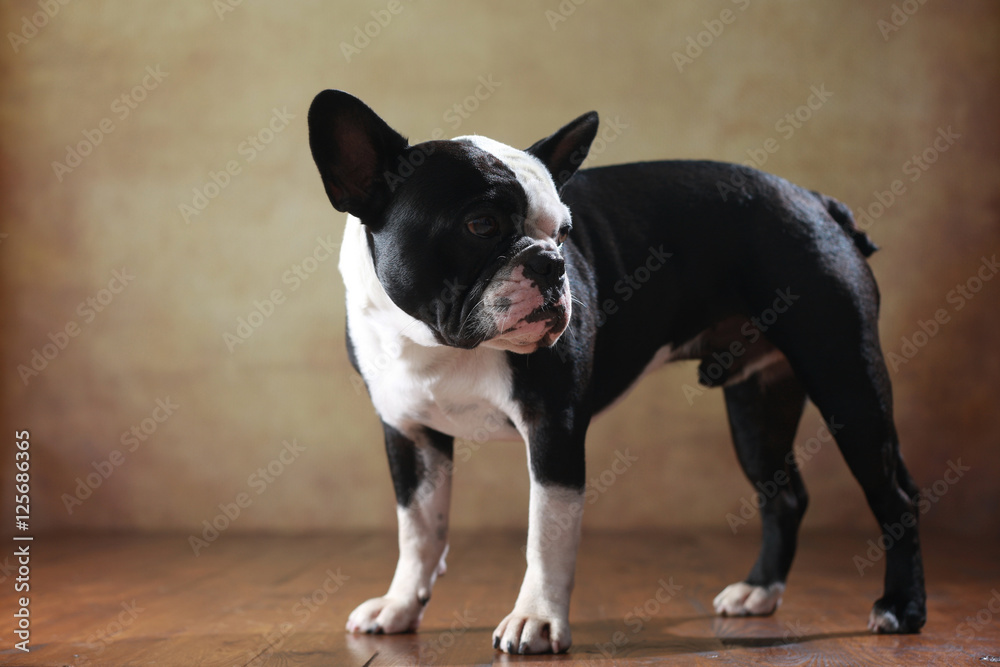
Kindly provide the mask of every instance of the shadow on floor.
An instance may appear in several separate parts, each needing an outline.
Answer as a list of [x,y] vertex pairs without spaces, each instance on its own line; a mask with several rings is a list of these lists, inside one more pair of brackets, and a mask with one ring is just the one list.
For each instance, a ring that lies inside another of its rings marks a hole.
[[[493,627],[471,627],[460,631],[423,629],[419,633],[392,636],[344,635],[347,647],[357,664],[366,666],[435,664],[439,665],[500,664],[507,662],[612,662],[624,659],[645,663],[650,659],[701,655],[706,658],[725,656],[731,664],[757,664],[764,656],[771,664],[802,664],[808,656],[817,653],[809,645],[818,641],[857,638],[871,636],[867,631],[797,634],[789,631],[779,634],[760,634],[762,628],[741,623],[742,619],[729,619],[707,615],[671,618],[656,618],[628,627],[619,619],[573,623],[573,646],[568,654],[543,656],[506,656],[491,647]],[[682,632],[677,629],[684,625],[691,625]],[[755,633],[749,636],[740,631]]]

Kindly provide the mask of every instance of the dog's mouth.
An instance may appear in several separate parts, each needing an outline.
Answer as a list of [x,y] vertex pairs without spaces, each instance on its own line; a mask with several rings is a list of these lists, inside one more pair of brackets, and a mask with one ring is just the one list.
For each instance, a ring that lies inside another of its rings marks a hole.
[[571,318],[570,286],[561,266],[552,266],[557,273],[539,272],[539,266],[527,267],[529,260],[522,253],[515,262],[508,263],[478,283],[486,288],[481,291],[472,290],[468,293],[460,315],[461,322],[452,335],[440,331],[446,345],[468,349],[482,346],[524,353],[529,353],[539,348],[553,346],[567,328]]
[[536,318],[540,321],[548,321],[548,330],[541,342],[547,347],[552,346],[565,331],[569,324],[571,310],[568,293],[564,303],[562,299],[552,304],[544,306],[533,313],[525,320]]
[[537,308],[524,318],[524,322],[532,322],[555,319],[561,317],[565,318],[566,308],[561,302],[561,296],[556,299],[548,301],[540,307]]
[[545,298],[542,304],[530,310],[508,325],[498,329],[500,333],[483,343],[487,346],[522,353],[529,353],[544,347],[550,347],[555,344],[568,327],[571,313],[569,290],[566,288],[550,298]]
[[503,331],[500,335],[505,335],[513,333],[527,325],[539,323],[545,323],[546,330],[542,335],[542,340],[550,338],[550,334],[555,333],[552,344],[564,330],[568,322],[567,307],[557,300],[537,308],[524,317],[521,321]]

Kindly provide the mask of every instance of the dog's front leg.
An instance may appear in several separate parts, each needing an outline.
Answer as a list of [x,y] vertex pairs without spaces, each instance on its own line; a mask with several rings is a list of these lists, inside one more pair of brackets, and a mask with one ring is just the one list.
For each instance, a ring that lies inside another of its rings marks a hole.
[[399,557],[393,579],[386,595],[366,601],[351,613],[346,626],[349,632],[395,633],[417,630],[436,578],[444,572],[448,540],[448,524],[451,489],[453,438],[424,428],[411,439],[384,423],[386,447],[396,496],[399,538]]
[[514,609],[497,627],[493,635],[494,647],[509,653],[557,653],[567,650],[572,642],[568,617],[584,501],[584,488],[583,435],[555,446],[550,439],[529,439],[529,464],[531,475],[528,536],[526,549],[527,569]]

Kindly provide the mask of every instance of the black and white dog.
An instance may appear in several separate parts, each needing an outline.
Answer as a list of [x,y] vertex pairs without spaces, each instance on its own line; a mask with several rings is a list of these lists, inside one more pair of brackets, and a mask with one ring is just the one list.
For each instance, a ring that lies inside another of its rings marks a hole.
[[[562,652],[572,643],[568,620],[585,486],[584,442],[589,421],[629,390],[644,373],[672,360],[701,360],[699,379],[705,385],[722,386],[739,461],[751,482],[778,485],[762,506],[763,546],[746,580],[729,585],[713,601],[720,615],[766,615],[778,608],[808,497],[790,451],[806,397],[818,406],[883,531],[894,530],[886,558],[885,591],[871,613],[868,626],[875,632],[916,633],[925,622],[925,594],[916,520],[918,492],[900,457],[889,379],[877,336],[878,290],[865,258],[876,249],[842,203],[751,168],[707,161],[662,161],[578,170],[598,129],[598,114],[587,113],[524,151],[478,135],[411,145],[362,102],[347,93],[327,89],[314,98],[308,117],[311,151],[334,209],[349,213],[339,264],[346,287],[348,352],[381,418],[398,507],[400,559],[387,594],[359,605],[346,622],[348,631],[392,633],[416,630],[436,579],[446,568],[453,438],[522,438],[527,444],[531,484],[526,574],[513,610],[494,630],[494,646],[510,653]],[[756,316],[770,313],[766,334]]]

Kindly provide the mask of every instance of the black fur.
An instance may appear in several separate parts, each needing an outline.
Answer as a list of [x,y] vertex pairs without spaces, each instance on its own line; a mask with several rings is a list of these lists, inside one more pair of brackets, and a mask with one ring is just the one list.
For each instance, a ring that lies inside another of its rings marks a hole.
[[[795,553],[798,528],[809,501],[800,475],[788,456],[806,397],[817,405],[883,530],[904,528],[887,552],[885,591],[875,610],[893,612],[901,632],[917,632],[925,621],[925,594],[916,520],[918,492],[902,461],[893,417],[891,387],[877,336],[879,292],[865,258],[877,249],[841,202],[748,167],[708,161],[667,161],[618,165],[575,172],[595,135],[598,117],[591,112],[528,149],[547,165],[572,215],[573,230],[562,251],[564,262],[534,267],[553,286],[559,281],[547,271],[564,268],[575,300],[569,326],[555,345],[527,354],[506,354],[513,376],[513,396],[528,423],[531,471],[542,483],[582,490],[585,476],[584,439],[591,418],[628,390],[660,348],[669,346],[675,359],[700,360],[699,379],[708,386],[722,386],[738,458],[751,482],[781,481],[762,507],[763,543],[747,582],[764,586],[785,581]],[[465,318],[503,259],[527,246],[517,223],[525,217],[528,199],[511,171],[492,156],[466,142],[430,142],[411,147],[365,106],[344,93],[326,91],[317,96],[309,115],[311,146],[332,203],[362,218],[379,279],[394,302],[433,330],[443,344],[472,348],[483,342],[464,328]],[[399,504],[408,506],[423,474],[415,443],[386,424],[386,445]],[[481,240],[463,231],[465,219],[487,214],[500,221],[503,234]],[[451,438],[428,431],[429,443],[450,455]],[[447,284],[456,286],[446,299],[437,293]],[[776,361],[762,370],[755,364],[766,358]]]

